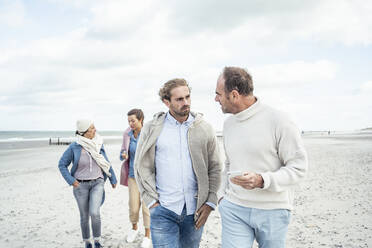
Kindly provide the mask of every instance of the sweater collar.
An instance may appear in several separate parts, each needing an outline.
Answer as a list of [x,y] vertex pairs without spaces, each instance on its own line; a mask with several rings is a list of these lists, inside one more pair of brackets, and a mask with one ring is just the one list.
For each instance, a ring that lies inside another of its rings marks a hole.
[[259,98],[256,97],[256,102],[246,109],[234,115],[233,115],[236,119],[238,121],[244,121],[248,119],[254,115],[261,110],[262,106],[262,104]]

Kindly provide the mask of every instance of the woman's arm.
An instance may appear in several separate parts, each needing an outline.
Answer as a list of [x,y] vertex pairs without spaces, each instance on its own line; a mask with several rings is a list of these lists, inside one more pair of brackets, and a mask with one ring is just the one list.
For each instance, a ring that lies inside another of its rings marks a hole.
[[63,154],[59,161],[58,167],[62,176],[69,185],[72,185],[76,180],[70,173],[68,169],[67,169],[73,160],[73,151],[70,145],[66,151]]
[[128,134],[130,130],[130,128],[127,128],[124,133],[123,136],[123,140],[121,148],[119,157],[122,162],[124,159],[128,159],[129,158],[124,158],[122,155],[125,150],[128,157],[129,150],[128,152],[129,149],[128,147],[129,143],[129,140],[130,138]]

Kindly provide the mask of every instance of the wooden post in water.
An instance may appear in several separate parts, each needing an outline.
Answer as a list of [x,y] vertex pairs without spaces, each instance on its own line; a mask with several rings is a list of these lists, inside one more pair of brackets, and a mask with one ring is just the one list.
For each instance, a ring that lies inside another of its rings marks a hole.
[[67,145],[71,144],[72,141],[64,141],[63,138],[57,137],[59,138],[54,138],[58,140],[53,141],[53,138],[50,137],[49,140],[49,145]]

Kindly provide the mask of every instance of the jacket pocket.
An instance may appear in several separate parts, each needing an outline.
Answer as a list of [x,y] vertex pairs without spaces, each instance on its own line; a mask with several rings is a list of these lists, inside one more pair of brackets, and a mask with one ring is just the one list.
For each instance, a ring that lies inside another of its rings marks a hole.
[[146,189],[153,191],[155,194],[156,192],[156,187],[155,176],[156,175],[152,174],[151,175],[147,177],[147,178],[142,181]]

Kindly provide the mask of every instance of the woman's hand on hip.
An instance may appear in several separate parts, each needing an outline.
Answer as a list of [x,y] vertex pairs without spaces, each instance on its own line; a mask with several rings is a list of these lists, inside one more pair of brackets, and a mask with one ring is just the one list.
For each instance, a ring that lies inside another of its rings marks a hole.
[[75,180],[72,185],[73,185],[73,187],[77,188],[80,184],[77,180]]

